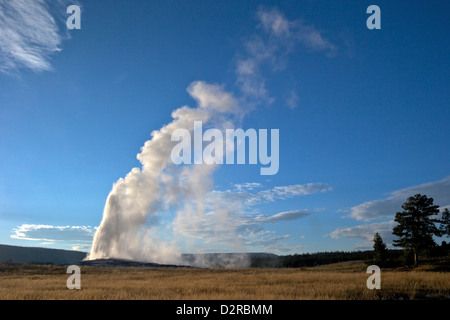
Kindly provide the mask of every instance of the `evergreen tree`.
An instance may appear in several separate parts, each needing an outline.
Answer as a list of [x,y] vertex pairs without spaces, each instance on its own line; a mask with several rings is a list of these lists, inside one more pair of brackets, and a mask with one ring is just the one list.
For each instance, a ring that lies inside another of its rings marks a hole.
[[442,214],[442,220],[439,222],[441,223],[440,227],[440,231],[443,237],[444,234],[445,235],[448,237],[450,237],[450,213],[448,209],[446,207]]
[[385,265],[388,253],[388,250],[386,245],[383,241],[379,233],[377,233],[379,232],[375,233],[373,241],[374,241],[373,250],[374,248],[374,261],[376,265],[381,266]]
[[439,210],[439,206],[433,204],[433,198],[429,198],[425,195],[417,194],[408,198],[406,202],[402,205],[403,211],[396,213],[395,220],[398,224],[393,228],[393,234],[400,238],[395,240],[394,241],[393,245],[412,250],[414,257],[414,266],[418,266],[418,259],[419,251],[423,249],[427,249],[435,246],[433,235],[441,236],[440,230],[436,227],[435,222],[439,222],[431,217],[438,214]]

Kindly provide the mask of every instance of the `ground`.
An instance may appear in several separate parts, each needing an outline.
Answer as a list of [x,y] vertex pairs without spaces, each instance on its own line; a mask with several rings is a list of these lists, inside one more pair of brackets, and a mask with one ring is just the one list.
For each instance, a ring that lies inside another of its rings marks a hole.
[[366,273],[367,266],[362,262],[348,262],[317,267],[294,269],[264,269],[260,268],[244,269],[155,268],[110,268],[81,266],[81,290],[68,290],[65,284],[70,275],[66,274],[67,266],[25,265],[0,265],[0,299],[126,299],[156,299],[167,300],[190,299],[239,300],[243,299],[258,300],[295,299],[337,299],[352,300],[395,299],[450,299],[450,273],[431,266],[424,266],[413,270],[407,269],[381,269],[381,290],[369,290],[366,285],[366,280],[370,275]]

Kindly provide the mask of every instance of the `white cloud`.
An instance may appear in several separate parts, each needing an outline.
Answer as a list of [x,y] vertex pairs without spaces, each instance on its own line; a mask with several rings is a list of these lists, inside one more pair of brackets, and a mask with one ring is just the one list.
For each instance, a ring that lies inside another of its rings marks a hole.
[[240,75],[253,75],[256,71],[256,66],[257,68],[255,61],[251,59],[246,59],[248,60],[241,60],[237,62],[237,73]]
[[258,183],[245,183],[243,184],[235,184],[235,189],[222,191],[216,190],[212,191],[208,196],[207,202],[210,203],[218,203],[217,202],[225,204],[230,203],[239,203],[248,208],[261,204],[266,203],[289,199],[302,196],[310,195],[316,193],[322,193],[334,190],[331,185],[321,183],[314,183],[279,186],[274,187],[270,189],[266,189],[258,191],[254,189],[262,188],[262,185]]
[[391,244],[393,239],[395,238],[392,231],[396,221],[392,220],[383,222],[353,226],[355,227],[341,228],[337,229],[328,235],[335,239],[344,238],[355,238],[365,240],[367,244],[372,241],[375,233],[378,232],[381,236],[383,238],[383,242]]
[[294,210],[292,211],[287,211],[268,216],[257,216],[254,220],[259,222],[262,223],[276,223],[282,221],[287,221],[294,220],[305,217],[311,214],[313,212],[309,210]]
[[321,33],[312,26],[310,26],[299,23],[298,29],[298,33],[296,35],[298,40],[304,44],[308,48],[319,51],[326,51],[329,56],[335,55],[336,50],[336,46],[326,39],[325,39]]
[[450,176],[442,180],[423,184],[398,190],[390,193],[390,194],[386,199],[374,200],[366,202],[351,208],[349,216],[357,220],[367,221],[384,218],[393,218],[397,212],[402,210],[401,205],[406,201],[408,197],[418,194],[426,195],[434,199],[434,203],[440,206],[446,206],[450,205]]
[[51,70],[50,57],[61,50],[61,43],[64,36],[58,25],[57,21],[52,15],[51,10],[55,10],[60,13],[62,19],[65,11],[62,10],[65,0],[50,1],[44,0],[0,0],[0,72],[10,73],[22,68],[26,68],[35,71],[40,71]]
[[45,225],[27,224],[23,224],[14,229],[11,238],[22,240],[38,241],[53,242],[57,241],[76,242],[91,242],[95,231],[95,229],[89,226],[57,226]]
[[298,104],[299,98],[295,91],[293,90],[292,89],[289,93],[289,95],[286,101],[287,105],[290,109],[294,109],[296,108]]
[[256,188],[262,187],[263,186],[259,183],[255,183],[245,182],[247,183],[239,184],[235,184],[234,186],[238,191],[251,190],[255,189]]
[[292,23],[285,18],[279,11],[275,9],[269,10],[260,9],[257,14],[259,20],[265,31],[274,35],[278,37],[287,37],[291,35]]
[[283,254],[296,252],[297,253],[301,250],[305,248],[305,246],[299,244],[295,245],[291,245],[285,242],[292,236],[288,235],[276,236],[273,231],[262,230],[260,231],[253,231],[240,237],[247,246],[259,247],[263,248],[263,251],[266,252],[278,254]]
[[311,25],[307,25],[300,20],[289,21],[279,10],[274,8],[270,10],[262,9],[258,11],[257,16],[264,30],[270,35],[277,38],[292,42],[297,41],[301,43],[308,48],[320,51],[328,51],[330,54],[336,50],[336,46],[324,37],[321,32]]
[[[308,25],[299,20],[288,20],[285,15],[275,8],[270,9],[260,8],[257,13],[258,28],[263,31],[254,35],[247,40],[245,44],[246,53],[238,59],[236,66],[237,81],[240,86],[241,90],[245,95],[258,101],[262,100],[270,104],[275,100],[269,95],[261,69],[268,66],[274,71],[279,71],[285,69],[287,65],[287,57],[297,43],[311,50],[324,52],[329,56],[334,55],[337,49],[336,46],[323,36],[323,34],[312,25]],[[287,103],[289,108],[295,108],[299,97],[292,91]]]
[[331,186],[327,184],[315,183],[310,183],[302,185],[302,184],[282,186],[277,186],[271,189],[265,190],[250,195],[246,202],[250,205],[255,205],[260,203],[269,202],[273,202],[279,200],[283,200],[295,197],[330,191],[333,190]]

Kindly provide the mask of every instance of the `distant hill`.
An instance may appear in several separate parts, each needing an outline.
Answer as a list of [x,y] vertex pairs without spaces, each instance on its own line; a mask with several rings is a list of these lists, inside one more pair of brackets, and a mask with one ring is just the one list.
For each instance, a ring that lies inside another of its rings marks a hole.
[[[150,263],[118,259],[104,259],[82,262],[88,253],[85,252],[35,247],[25,247],[6,245],[0,245],[0,263],[10,262],[14,263],[43,264],[70,265],[70,264],[107,266],[141,266],[154,267],[161,266],[155,263]],[[207,254],[182,254],[180,264],[184,266],[207,267],[250,267],[251,261],[255,259],[267,261],[279,261],[279,257],[273,254],[267,253],[209,253]],[[175,267],[175,265],[160,265],[167,267]]]
[[24,263],[47,264],[60,264],[65,265],[76,264],[83,260],[86,256],[86,252],[75,251],[55,249],[32,247],[25,247],[6,245],[0,245],[0,263],[10,262],[15,263]]

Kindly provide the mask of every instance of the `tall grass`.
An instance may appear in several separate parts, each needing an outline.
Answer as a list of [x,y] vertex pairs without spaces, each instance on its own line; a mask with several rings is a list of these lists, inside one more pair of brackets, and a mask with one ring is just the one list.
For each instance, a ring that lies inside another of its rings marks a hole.
[[450,273],[419,271],[381,271],[381,290],[370,290],[365,286],[368,277],[363,264],[347,265],[338,264],[333,266],[298,269],[191,269],[187,268],[171,269],[115,268],[82,267],[81,282],[81,290],[67,290],[66,285],[67,276],[65,267],[28,266],[0,267],[0,299],[163,299],[175,300],[180,299],[196,300],[201,299],[217,299],[221,300],[238,299],[263,300],[292,299],[411,299],[450,296]]

